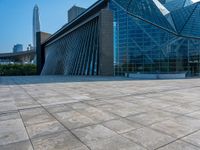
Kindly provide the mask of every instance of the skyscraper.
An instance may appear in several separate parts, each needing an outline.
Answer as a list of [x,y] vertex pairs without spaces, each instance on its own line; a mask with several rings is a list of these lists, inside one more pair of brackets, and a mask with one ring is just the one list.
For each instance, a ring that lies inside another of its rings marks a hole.
[[35,5],[33,11],[33,46],[34,50],[36,47],[36,33],[40,31],[40,27],[39,16],[39,9],[37,5]]
[[74,19],[79,15],[85,11],[86,9],[81,7],[75,6],[73,6],[68,12],[68,22],[70,22]]

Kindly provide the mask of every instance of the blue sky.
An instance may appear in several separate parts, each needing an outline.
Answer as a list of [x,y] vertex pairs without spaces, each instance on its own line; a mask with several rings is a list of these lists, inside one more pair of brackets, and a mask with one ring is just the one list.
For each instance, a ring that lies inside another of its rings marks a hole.
[[[40,16],[41,30],[45,32],[53,33],[56,31],[66,23],[67,23],[67,10],[74,5],[76,5],[81,6],[86,8],[93,4],[93,3],[97,1],[98,0],[0,0],[0,53],[5,52],[11,52],[13,47],[13,45],[18,43],[23,44],[25,50],[27,46],[27,45],[31,43],[32,45],[32,18],[33,8],[35,4],[38,4],[40,11]],[[200,0],[193,0],[195,2]]]
[[41,30],[45,32],[53,33],[56,31],[66,23],[67,23],[67,10],[74,5],[75,5],[87,8],[95,2],[98,0],[0,0],[0,53],[5,52],[11,52],[13,47],[13,45],[18,43],[23,44],[25,50],[27,46],[30,42],[32,45],[32,20],[33,8],[35,4],[38,4],[40,11],[40,16]]

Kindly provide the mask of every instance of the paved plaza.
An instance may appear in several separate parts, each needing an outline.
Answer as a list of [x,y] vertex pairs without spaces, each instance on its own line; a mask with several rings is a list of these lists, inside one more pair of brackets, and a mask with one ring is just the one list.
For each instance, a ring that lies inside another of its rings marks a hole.
[[200,79],[170,80],[128,80],[127,78],[101,77],[76,77],[56,76],[36,77],[0,77],[0,150],[97,150],[152,150],[156,149],[161,150],[200,150]]

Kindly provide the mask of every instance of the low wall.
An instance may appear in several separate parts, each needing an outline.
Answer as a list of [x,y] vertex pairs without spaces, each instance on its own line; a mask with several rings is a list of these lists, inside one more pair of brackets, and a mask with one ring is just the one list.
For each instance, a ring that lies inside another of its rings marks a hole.
[[129,73],[131,74],[126,74],[127,77],[137,79],[182,79],[186,78],[186,73],[181,73],[167,74],[145,74],[135,73],[137,74]]

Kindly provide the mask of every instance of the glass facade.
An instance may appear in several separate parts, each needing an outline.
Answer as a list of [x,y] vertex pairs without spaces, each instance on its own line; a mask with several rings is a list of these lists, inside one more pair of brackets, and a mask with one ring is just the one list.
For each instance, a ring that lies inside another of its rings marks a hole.
[[134,0],[130,1],[126,0],[111,0],[109,4],[110,9],[113,11],[114,21],[113,23],[114,27],[114,59],[115,75],[124,75],[127,73],[185,73],[189,76],[195,76],[200,74],[200,59],[199,55],[200,51],[200,25],[199,18],[200,6],[198,3],[189,5],[189,6],[180,8],[175,11],[169,12],[169,14],[163,14],[156,4],[158,0]]
[[164,5],[169,11],[173,11],[179,9],[190,5],[193,4],[192,0],[169,0],[165,2]]

